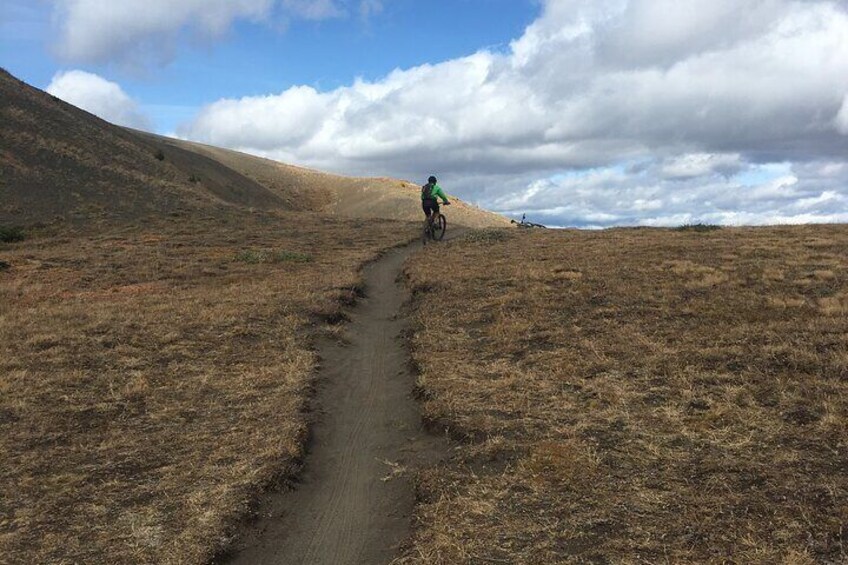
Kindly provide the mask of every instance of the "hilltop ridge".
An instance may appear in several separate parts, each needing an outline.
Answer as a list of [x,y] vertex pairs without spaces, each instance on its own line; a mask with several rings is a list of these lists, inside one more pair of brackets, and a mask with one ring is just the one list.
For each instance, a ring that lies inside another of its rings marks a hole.
[[[293,166],[229,150],[118,127],[35,88],[0,69],[0,224],[26,225],[59,221],[75,223],[96,221],[118,223],[156,215],[224,215],[234,210],[307,211],[341,217],[413,220],[420,218],[417,185],[402,180],[346,177]],[[509,225],[505,218],[459,201],[451,210],[453,222],[474,227]]]

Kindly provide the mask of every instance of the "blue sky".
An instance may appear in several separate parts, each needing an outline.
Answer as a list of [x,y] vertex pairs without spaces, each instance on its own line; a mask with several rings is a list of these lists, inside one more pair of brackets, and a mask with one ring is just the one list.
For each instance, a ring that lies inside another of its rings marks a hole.
[[396,69],[443,61],[471,53],[480,48],[505,49],[539,13],[539,3],[529,0],[402,0],[382,3],[382,10],[366,17],[354,12],[340,17],[314,21],[256,23],[237,20],[220,40],[202,40],[185,33],[179,40],[178,55],[165,65],[150,65],[140,68],[120,60],[81,63],[63,58],[57,46],[56,26],[52,24],[55,9],[50,2],[27,0],[5,0],[0,25],[0,51],[4,68],[29,84],[46,89],[57,72],[73,68],[84,70],[117,81],[132,98],[142,101],[158,133],[174,132],[180,123],[191,118],[201,105],[217,99],[280,92],[292,86],[306,84],[322,90],[333,89],[350,83],[358,77],[374,80]]
[[496,211],[558,226],[669,225],[698,221],[728,224],[848,222],[848,0],[764,0],[740,3],[732,0],[332,0],[5,0],[0,7],[0,64],[21,79],[115,123],[249,152],[278,160],[346,174],[421,179],[436,172],[449,192]]

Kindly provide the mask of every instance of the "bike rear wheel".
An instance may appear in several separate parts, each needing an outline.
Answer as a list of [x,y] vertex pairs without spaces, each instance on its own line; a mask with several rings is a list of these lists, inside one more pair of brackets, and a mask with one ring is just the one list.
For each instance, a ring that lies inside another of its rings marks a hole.
[[446,217],[440,213],[437,218],[434,220],[432,230],[432,238],[437,241],[442,240],[445,234],[446,229],[447,225]]

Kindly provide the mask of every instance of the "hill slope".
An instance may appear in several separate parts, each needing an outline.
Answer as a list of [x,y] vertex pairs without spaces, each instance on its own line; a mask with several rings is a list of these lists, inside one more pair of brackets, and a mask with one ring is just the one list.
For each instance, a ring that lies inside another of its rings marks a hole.
[[[4,71],[0,73],[0,224],[29,224],[60,219],[67,221],[123,221],[153,215],[198,213],[220,215],[234,208],[318,212],[341,217],[413,220],[421,218],[417,185],[396,180],[350,178],[296,167],[231,151],[117,127],[18,80]],[[457,201],[450,214],[452,222],[475,227],[509,224],[505,218]]]
[[[152,141],[172,147],[184,149],[211,158],[268,188],[283,200],[289,209],[314,211],[340,217],[355,218],[375,218],[416,221],[422,218],[420,203],[420,188],[416,183],[390,178],[358,178],[336,175],[285,164],[271,160],[206,145],[147,134],[142,134]],[[452,197],[453,206],[446,212],[452,223],[470,227],[486,227],[509,226],[509,221],[504,217],[487,211]]]
[[[152,214],[177,211],[220,210],[232,205],[283,208],[285,203],[267,189],[211,159],[172,147],[163,160],[157,159],[158,145],[122,128],[115,126],[19,81],[7,73],[0,72],[0,172],[0,222],[32,223],[50,221],[58,217],[68,220],[90,220],[94,218],[129,219]],[[203,170],[203,182],[192,182],[190,170]]]

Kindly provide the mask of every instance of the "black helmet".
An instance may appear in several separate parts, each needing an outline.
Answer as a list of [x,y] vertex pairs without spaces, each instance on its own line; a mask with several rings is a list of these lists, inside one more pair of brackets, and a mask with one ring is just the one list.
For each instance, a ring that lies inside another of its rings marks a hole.
[[436,184],[437,182],[437,178],[434,176],[430,176],[428,180],[428,183],[431,184]]

